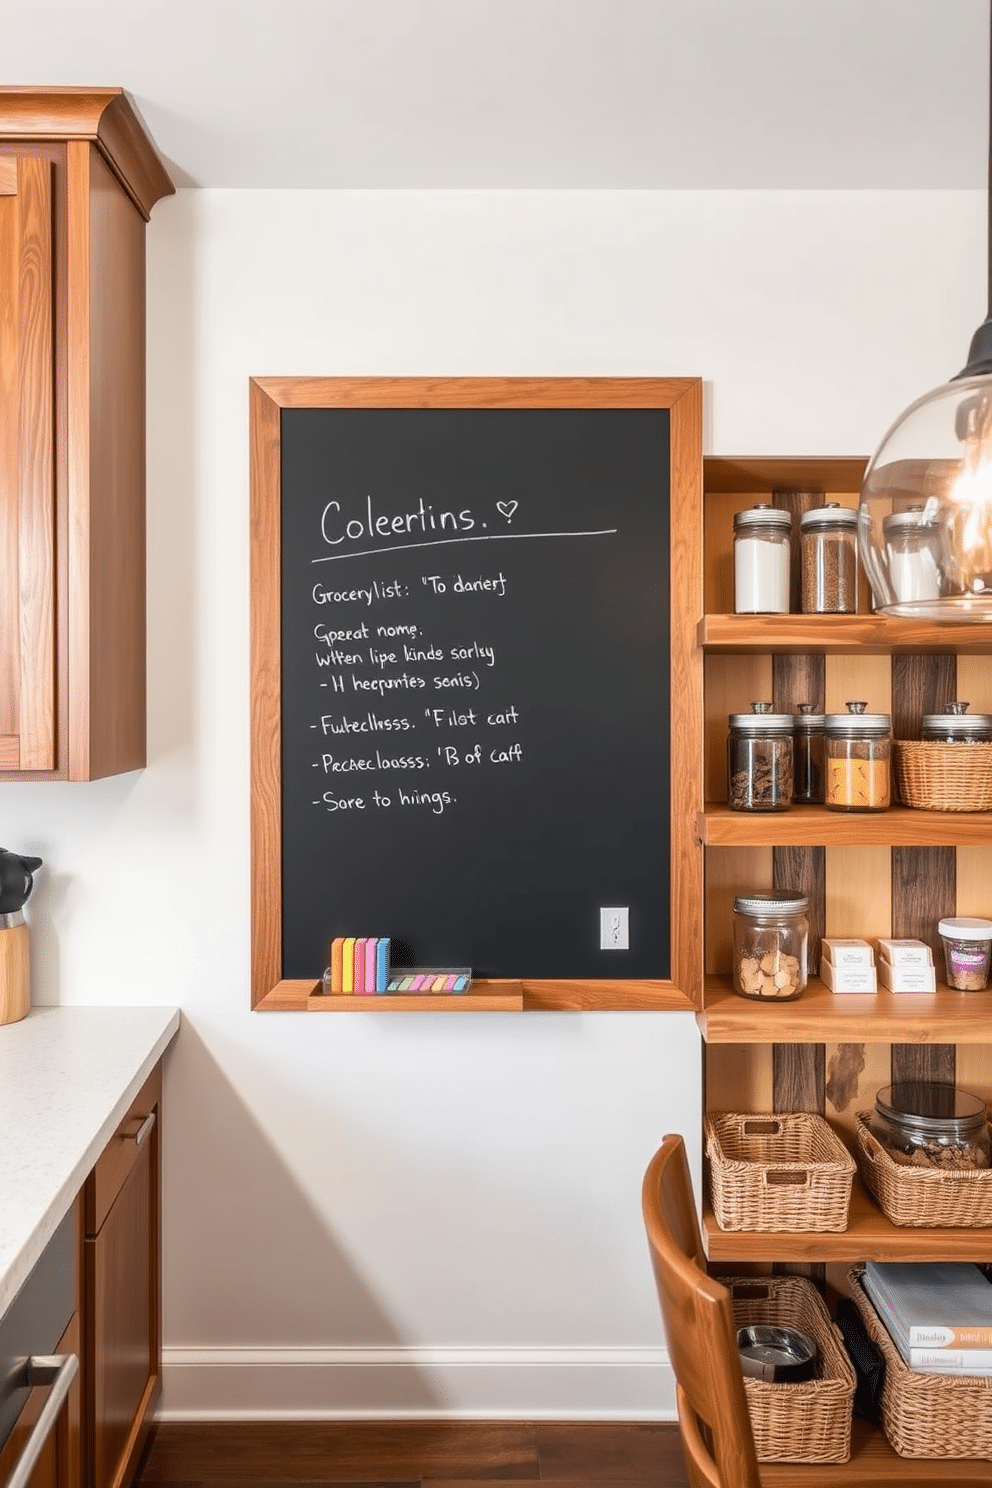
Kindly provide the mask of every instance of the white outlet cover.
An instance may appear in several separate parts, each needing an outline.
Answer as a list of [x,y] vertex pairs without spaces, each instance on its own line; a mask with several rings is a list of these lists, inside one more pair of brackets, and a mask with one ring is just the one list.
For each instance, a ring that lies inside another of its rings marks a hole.
[[600,907],[600,950],[629,950],[629,907]]

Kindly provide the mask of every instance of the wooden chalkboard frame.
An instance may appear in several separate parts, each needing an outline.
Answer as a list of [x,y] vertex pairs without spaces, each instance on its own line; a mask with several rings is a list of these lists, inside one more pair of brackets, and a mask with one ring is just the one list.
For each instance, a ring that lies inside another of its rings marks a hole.
[[474,996],[445,999],[452,1011],[510,1006],[547,1010],[689,1010],[703,1006],[702,851],[695,830],[703,776],[702,657],[696,642],[696,624],[702,612],[702,382],[697,378],[517,378],[266,377],[250,379],[251,731],[251,1000],[255,1011],[341,1010],[379,1011],[395,1006],[390,998],[331,998],[318,996],[322,968],[314,968],[314,979],[282,980],[281,666],[280,631],[281,411],[286,408],[666,409],[670,419],[670,627],[671,979],[662,980],[551,980],[475,983]]

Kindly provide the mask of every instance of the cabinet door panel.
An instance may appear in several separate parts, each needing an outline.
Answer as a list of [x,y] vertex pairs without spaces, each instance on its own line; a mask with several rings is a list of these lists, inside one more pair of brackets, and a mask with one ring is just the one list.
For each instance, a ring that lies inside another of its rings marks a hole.
[[97,1237],[85,1240],[89,1335],[87,1351],[92,1432],[91,1452],[92,1488],[109,1488],[125,1479],[137,1452],[151,1391],[156,1387],[158,1374],[157,1265],[154,1143],[149,1139],[141,1149]]
[[55,767],[55,549],[52,174],[51,162],[39,157],[0,158],[0,770],[49,770]]

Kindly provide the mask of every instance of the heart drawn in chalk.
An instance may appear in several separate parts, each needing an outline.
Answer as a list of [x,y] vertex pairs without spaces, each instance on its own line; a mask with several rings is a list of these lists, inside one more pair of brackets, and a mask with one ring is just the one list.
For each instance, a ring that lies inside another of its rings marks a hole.
[[515,512],[518,506],[518,501],[498,501],[496,504],[498,512],[502,515],[509,521]]

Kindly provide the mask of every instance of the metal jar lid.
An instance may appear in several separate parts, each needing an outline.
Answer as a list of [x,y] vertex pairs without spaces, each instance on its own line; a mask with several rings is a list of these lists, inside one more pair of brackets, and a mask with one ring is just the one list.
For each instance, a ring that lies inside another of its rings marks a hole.
[[858,523],[858,512],[853,509],[841,506],[837,503],[829,503],[819,507],[812,508],[803,513],[800,519],[800,530],[820,527],[839,526],[856,530]]
[[987,1120],[987,1106],[979,1097],[948,1084],[924,1081],[896,1083],[879,1091],[876,1097],[876,1108],[880,1115],[897,1125],[907,1135],[922,1141],[932,1138],[946,1141],[948,1137],[966,1139],[983,1130]]
[[825,728],[825,714],[814,712],[814,704],[804,703],[798,705],[797,711],[793,716],[793,725],[795,732],[819,732]]
[[772,712],[770,702],[753,702],[751,713],[738,713],[729,715],[729,727],[734,730],[754,734],[778,733],[791,734],[793,725],[793,719],[791,714]]
[[937,530],[936,512],[920,506],[888,514],[883,520],[883,530],[887,536],[901,534],[909,531],[920,530],[929,537]]
[[848,713],[830,713],[826,715],[825,727],[828,734],[834,734],[846,737],[857,737],[864,734],[887,735],[890,731],[891,721],[890,714],[865,712],[866,703],[862,701],[852,701],[847,703]]
[[783,890],[781,891],[759,892],[735,897],[733,906],[734,912],[753,915],[795,914],[808,912],[808,897],[795,891]]
[[762,504],[734,514],[733,523],[735,531],[745,527],[757,525],[768,525],[778,527],[784,530],[791,530],[792,521],[791,514],[787,511]]
[[948,734],[956,735],[960,740],[992,741],[992,715],[984,714],[967,715],[968,701],[956,701],[948,704],[946,712],[923,715],[921,722],[921,739],[937,735],[942,738]]

